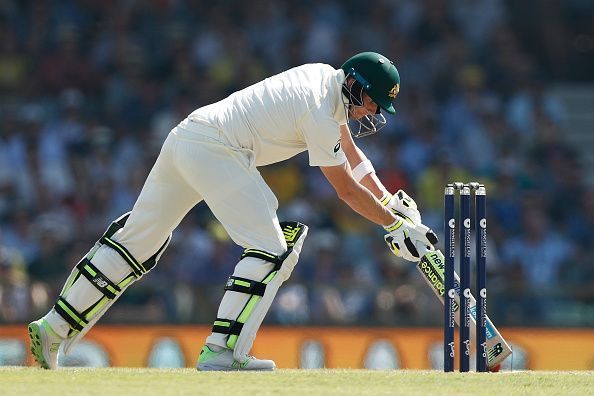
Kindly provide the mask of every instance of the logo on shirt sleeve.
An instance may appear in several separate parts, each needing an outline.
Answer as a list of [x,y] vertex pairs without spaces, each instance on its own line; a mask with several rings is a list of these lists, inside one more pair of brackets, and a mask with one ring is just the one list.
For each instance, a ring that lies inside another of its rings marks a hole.
[[333,151],[335,155],[340,149],[341,147],[341,140],[339,139],[336,145],[335,144]]

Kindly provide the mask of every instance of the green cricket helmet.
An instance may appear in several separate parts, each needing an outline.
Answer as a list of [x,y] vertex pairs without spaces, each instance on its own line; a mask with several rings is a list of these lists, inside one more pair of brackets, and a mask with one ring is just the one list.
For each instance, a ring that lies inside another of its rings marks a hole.
[[[363,106],[363,93],[367,94],[378,106],[376,115],[368,115],[356,120],[359,124],[357,132],[349,128],[354,137],[360,137],[375,133],[386,125],[386,120],[379,110],[382,109],[391,114],[396,112],[392,103],[399,91],[400,83],[400,77],[394,63],[379,53],[371,52],[364,52],[356,55],[347,60],[341,67],[345,73],[345,80],[342,87],[343,96],[349,101],[344,103],[348,117],[351,106]],[[354,78],[353,82],[349,84],[349,77]]]
[[341,67],[347,76],[353,77],[357,82],[361,84],[365,93],[370,96],[373,101],[390,114],[395,114],[395,110],[392,102],[396,97],[399,91],[400,83],[400,77],[398,71],[393,62],[381,54],[373,52],[364,52],[356,55],[347,60]]

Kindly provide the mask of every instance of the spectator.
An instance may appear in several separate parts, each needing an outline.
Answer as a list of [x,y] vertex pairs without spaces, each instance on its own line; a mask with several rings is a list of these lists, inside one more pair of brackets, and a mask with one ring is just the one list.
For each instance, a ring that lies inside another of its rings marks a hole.
[[[569,40],[592,25],[587,2],[542,2],[531,8],[522,3],[497,0],[412,1],[371,1],[364,10],[354,0],[310,2],[261,0],[210,4],[201,1],[121,2],[10,2],[0,12],[0,244],[23,264],[2,267],[2,295],[20,310],[8,312],[3,302],[0,321],[27,320],[56,296],[55,284],[84,252],[79,241],[87,241],[104,232],[103,226],[129,208],[174,119],[272,73],[315,59],[335,63],[361,50],[385,51],[393,57],[403,77],[397,113],[378,138],[361,141],[385,184],[393,191],[402,188],[417,200],[425,223],[439,231],[443,226],[443,186],[449,181],[479,179],[488,186],[489,247],[500,254],[499,266],[492,267],[498,297],[511,299],[493,306],[507,309],[497,315],[498,323],[526,325],[553,304],[582,312],[593,307],[590,263],[585,249],[593,244],[592,187],[587,184],[588,169],[582,169],[580,158],[566,140],[566,117],[569,113],[549,89],[559,81],[592,81],[587,40]],[[398,262],[386,260],[377,244],[382,234],[366,222],[357,221],[334,200],[333,191],[318,170],[308,168],[306,158],[300,156],[287,168],[263,171],[282,204],[281,220],[300,220],[311,226],[309,243],[320,243],[304,255],[269,319],[281,323],[430,323],[438,306],[431,291]],[[222,275],[239,255],[197,206],[192,220],[182,225],[161,262],[137,293],[117,303],[110,318],[124,318],[136,309],[152,319],[182,322],[209,320],[214,314],[209,299],[218,300]],[[527,295],[554,286],[563,296],[544,295],[532,300]],[[546,16],[551,23],[523,23],[533,13]],[[145,300],[142,287],[157,289],[157,300]],[[525,206],[535,193],[545,202]],[[201,267],[216,268],[205,277]],[[418,311],[419,301],[432,308]],[[298,183],[293,174],[306,175]]]
[[575,250],[570,244],[568,239],[560,235],[552,226],[545,215],[545,212],[534,196],[526,199],[522,212],[522,223],[523,233],[517,237],[511,237],[504,242],[502,252],[503,260],[510,265],[508,276],[512,284],[522,287],[511,287],[509,304],[510,308],[521,310],[522,316],[541,323],[546,322],[552,310],[554,297],[552,291],[560,289],[561,271],[564,262],[574,259]]
[[29,293],[28,277],[24,261],[22,257],[17,250],[7,248],[7,247],[0,245],[0,322],[22,322],[27,320],[31,314],[31,299]]

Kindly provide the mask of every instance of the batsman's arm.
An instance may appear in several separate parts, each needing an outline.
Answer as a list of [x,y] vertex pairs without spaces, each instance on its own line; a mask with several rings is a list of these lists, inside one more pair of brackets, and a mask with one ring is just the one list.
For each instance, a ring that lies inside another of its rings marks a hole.
[[339,198],[352,208],[355,211],[372,222],[385,227],[394,223],[397,220],[390,210],[381,204],[377,198],[366,188],[354,179],[349,165],[346,162],[340,165],[332,166],[320,167],[321,171],[328,180],[335,190]]
[[416,224],[422,224],[421,216],[415,201],[402,190],[397,191],[394,195],[390,193],[378,178],[372,165],[363,152],[356,145],[351,135],[346,126],[341,126],[341,145],[346,156],[355,179],[372,193],[383,205],[388,207],[396,215],[403,217]]
[[388,192],[377,176],[369,160],[360,148],[358,148],[353,139],[346,125],[342,125],[341,128],[341,145],[352,171],[359,167],[361,174],[364,174],[359,183],[369,190],[378,200],[385,196]]

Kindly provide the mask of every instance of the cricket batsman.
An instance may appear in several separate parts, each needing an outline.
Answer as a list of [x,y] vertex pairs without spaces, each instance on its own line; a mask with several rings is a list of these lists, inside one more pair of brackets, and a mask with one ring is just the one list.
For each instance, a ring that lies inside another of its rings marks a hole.
[[[432,250],[438,237],[422,223],[414,200],[401,191],[394,195],[390,194],[377,177],[370,161],[352,139],[377,132],[387,123],[382,113],[395,114],[393,103],[399,92],[400,78],[395,64],[380,53],[364,52],[351,57],[337,70],[327,64],[308,64],[293,68],[234,93],[220,101],[195,110],[170,132],[132,210],[113,221],[106,231],[73,269],[53,307],[46,315],[28,326],[32,354],[41,367],[54,370],[58,365],[58,352],[62,344],[65,354],[93,326],[126,289],[154,267],[170,242],[172,232],[193,206],[204,201],[235,243],[245,249],[224,287],[225,291],[211,333],[207,338],[197,362],[197,370],[274,370],[274,361],[258,359],[249,354],[258,330],[279,288],[289,277],[298,261],[308,230],[307,226],[297,221],[279,222],[277,215],[278,201],[256,168],[285,160],[307,150],[310,165],[319,167],[340,198],[356,212],[385,229],[385,240],[395,255],[416,262],[426,250]],[[357,128],[348,128],[348,120],[356,120]]]

